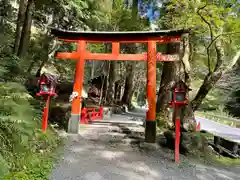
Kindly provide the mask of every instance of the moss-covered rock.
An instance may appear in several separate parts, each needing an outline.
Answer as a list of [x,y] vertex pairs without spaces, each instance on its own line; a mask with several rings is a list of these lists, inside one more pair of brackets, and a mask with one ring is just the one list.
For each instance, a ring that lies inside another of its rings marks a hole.
[[[183,132],[181,133],[180,144],[180,152],[184,154],[195,154],[199,152],[204,153],[206,153],[212,151],[212,150],[208,145],[208,140],[199,132],[200,133],[195,133]],[[175,132],[170,130],[164,132],[164,135],[166,139],[166,144],[165,144],[168,148],[173,149],[175,148]]]
[[49,121],[54,124],[57,124],[58,128],[67,130],[68,125],[68,121],[71,115],[71,105],[70,103],[66,104],[62,104],[64,103],[60,104],[53,104],[51,108],[50,109],[49,117]]

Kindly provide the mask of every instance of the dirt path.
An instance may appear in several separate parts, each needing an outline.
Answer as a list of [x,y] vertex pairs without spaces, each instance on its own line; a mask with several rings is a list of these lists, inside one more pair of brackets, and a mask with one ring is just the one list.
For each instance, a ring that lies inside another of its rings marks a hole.
[[[136,139],[131,139],[130,136],[116,131],[122,131],[116,126],[109,127],[105,126],[90,126],[87,128],[81,129],[81,133],[78,135],[69,135],[66,141],[64,156],[55,167],[49,180],[176,180],[236,180],[240,179],[240,171],[233,172],[227,169],[219,169],[198,164],[198,165],[188,163],[182,156],[182,163],[177,167],[173,162],[173,154],[161,149],[156,150],[152,149],[141,148],[141,146]],[[139,133],[135,133],[136,136]]]

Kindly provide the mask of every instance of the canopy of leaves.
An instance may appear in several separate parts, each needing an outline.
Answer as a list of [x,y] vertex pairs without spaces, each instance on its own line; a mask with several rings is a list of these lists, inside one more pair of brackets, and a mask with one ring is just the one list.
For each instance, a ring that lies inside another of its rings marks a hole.
[[[240,49],[239,43],[240,37],[240,19],[239,14],[240,6],[240,2],[236,0],[228,1],[205,1],[195,0],[191,1],[185,0],[170,0],[164,2],[161,11],[161,17],[158,22],[160,28],[168,28],[172,27],[179,28],[191,28],[191,34],[190,38],[192,50],[191,67],[192,65],[191,77],[193,81],[192,87],[194,88],[192,96],[193,98],[196,93],[202,81],[209,72],[212,72],[219,62],[217,62],[217,57],[215,49],[215,43],[219,40],[224,44],[224,59],[223,66],[231,64],[232,59]],[[229,78],[229,73],[220,80],[217,86],[217,89],[213,90],[207,97],[206,102],[203,103],[204,107],[216,108],[228,100],[223,98],[222,99],[218,98],[220,96],[228,98],[231,93],[224,91],[222,86],[232,86],[228,83],[232,82]],[[236,84],[236,75],[231,74],[233,78]]]

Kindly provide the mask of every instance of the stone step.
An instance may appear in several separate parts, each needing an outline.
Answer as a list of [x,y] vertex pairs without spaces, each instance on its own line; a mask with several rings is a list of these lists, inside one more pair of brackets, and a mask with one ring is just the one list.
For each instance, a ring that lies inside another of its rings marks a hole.
[[145,124],[143,122],[139,121],[124,120],[120,121],[120,120],[115,121],[117,120],[109,120],[105,119],[103,120],[94,120],[89,122],[94,123],[99,123],[114,124],[130,124],[143,126]]
[[106,131],[119,132],[124,132],[122,131],[127,132],[129,131],[134,132],[143,132],[145,131],[144,127],[140,126],[130,126],[126,127],[122,126],[115,126],[104,124],[90,124],[86,125],[80,125],[80,129],[85,130],[95,130],[97,131],[101,129],[105,129]]

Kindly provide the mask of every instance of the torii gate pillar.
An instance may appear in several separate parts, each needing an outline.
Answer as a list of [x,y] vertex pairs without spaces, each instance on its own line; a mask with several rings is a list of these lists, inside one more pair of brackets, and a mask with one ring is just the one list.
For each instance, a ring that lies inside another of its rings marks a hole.
[[79,125],[81,117],[81,96],[83,84],[84,70],[84,64],[85,58],[84,60],[86,45],[86,41],[84,40],[79,40],[78,43],[77,54],[78,52],[79,58],[76,63],[75,77],[74,81],[73,92],[75,92],[78,94],[76,98],[72,101],[72,107],[71,116],[68,123],[68,132],[70,133],[74,133],[74,134],[78,133],[79,129]]
[[155,143],[156,139],[156,59],[157,55],[156,46],[156,41],[148,41],[148,47],[147,58],[148,56],[147,65],[147,93],[148,107],[148,111],[146,115],[145,135],[145,142],[150,143]]

